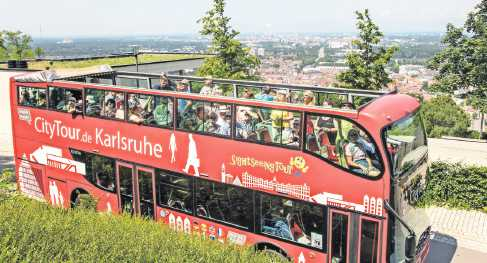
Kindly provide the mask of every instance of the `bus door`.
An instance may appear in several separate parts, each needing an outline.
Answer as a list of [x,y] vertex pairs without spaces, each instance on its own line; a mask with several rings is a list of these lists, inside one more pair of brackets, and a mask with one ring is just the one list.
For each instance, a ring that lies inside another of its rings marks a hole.
[[145,217],[154,218],[155,209],[154,170],[149,168],[141,167],[122,162],[117,162],[117,179],[119,202],[119,209],[123,212],[140,215]]
[[134,198],[135,189],[134,188],[134,180],[133,165],[121,162],[117,162],[117,184],[119,204],[119,211],[132,214],[136,213]]
[[381,235],[382,221],[380,220],[362,215],[360,215],[360,220],[358,228],[358,243],[359,245],[357,250],[358,256],[360,260],[357,262],[370,263],[375,263],[380,262],[380,258],[379,258],[381,246],[380,245],[381,243],[379,238]]
[[148,217],[154,219],[155,217],[155,187],[154,170],[152,169],[140,167],[136,167],[137,176],[137,197],[138,195],[137,202],[138,214],[144,217]]
[[330,209],[328,222],[330,222],[328,231],[329,235],[329,241],[328,239],[329,249],[328,262],[337,263],[345,263],[352,262],[349,257],[350,245],[350,227],[351,217],[349,212],[345,212],[333,209]]

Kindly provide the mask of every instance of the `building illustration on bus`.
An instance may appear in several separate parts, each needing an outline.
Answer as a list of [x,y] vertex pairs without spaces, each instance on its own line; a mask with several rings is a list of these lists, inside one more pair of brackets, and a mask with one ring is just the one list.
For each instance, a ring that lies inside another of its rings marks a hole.
[[25,195],[65,208],[77,206],[80,194],[89,194],[98,200],[97,210],[115,213],[131,213],[166,223],[172,229],[218,242],[250,246],[280,255],[297,262],[424,262],[429,249],[429,227],[410,225],[419,221],[413,206],[423,190],[427,165],[427,144],[419,109],[420,105],[414,98],[392,92],[371,91],[214,79],[210,82],[198,77],[170,76],[167,88],[161,88],[159,76],[155,74],[121,72],[106,70],[63,75],[48,71],[32,73],[12,78],[10,88],[18,187]]

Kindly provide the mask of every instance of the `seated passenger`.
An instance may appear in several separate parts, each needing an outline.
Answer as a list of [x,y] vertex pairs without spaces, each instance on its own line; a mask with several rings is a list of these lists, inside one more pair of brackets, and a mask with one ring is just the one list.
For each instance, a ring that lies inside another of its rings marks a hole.
[[113,118],[116,116],[116,112],[115,101],[113,98],[109,98],[105,103],[105,106],[101,113],[101,116],[109,118]]
[[135,123],[140,124],[144,122],[145,120],[145,113],[139,102],[136,97],[132,96],[131,96],[128,101],[129,110],[128,111],[128,120]]
[[304,92],[303,99],[303,104],[307,106],[312,106],[316,105],[314,93],[311,91],[308,90]]
[[33,106],[33,104],[30,96],[27,90],[24,90],[21,95],[20,98],[20,104],[24,106]]
[[255,123],[253,119],[257,117],[255,113],[253,113],[249,107],[245,107],[241,106],[238,109],[236,119],[236,137],[245,139],[249,138],[250,135],[254,135],[255,133]]
[[214,112],[210,112],[206,121],[203,128],[205,132],[214,133],[218,133],[219,127],[219,126],[217,123],[218,119],[218,115]]
[[204,81],[204,85],[200,91],[200,94],[203,95],[212,95],[213,93],[213,89],[214,89],[213,85],[213,81],[211,77],[209,77]]
[[172,104],[169,103],[169,99],[165,98],[156,97],[156,106],[153,112],[153,116],[154,122],[158,125],[163,126],[167,126],[171,124],[172,122]]
[[176,88],[176,91],[181,92],[190,92],[190,90],[189,81],[186,79],[182,79],[184,80],[181,80],[178,84]]
[[242,95],[242,98],[251,99],[255,99],[255,97],[252,91],[248,89],[245,89]]
[[64,110],[65,110],[69,113],[75,113],[76,111],[76,99],[73,97],[69,97],[68,99],[68,103],[65,108]]
[[362,147],[358,142],[359,137],[359,133],[356,129],[351,129],[348,133],[348,143],[345,148],[345,152],[346,162],[349,168],[353,171],[363,174],[368,175],[369,171],[372,167],[371,159],[367,155]]
[[265,86],[267,87],[262,88],[262,92],[261,93],[256,95],[255,98],[259,100],[266,101],[272,101],[274,100],[274,96],[271,95],[271,88],[269,86]]
[[100,104],[95,101],[95,97],[92,95],[87,95],[86,98],[86,114],[89,115],[99,115],[101,111]]
[[160,76],[160,79],[159,84],[156,84],[152,86],[152,89],[163,90],[165,90],[174,91],[174,87],[173,87],[171,82],[167,76],[163,71]]
[[44,93],[39,93],[39,100],[37,102],[37,106],[40,107],[46,107],[47,103],[46,94]]
[[230,108],[226,106],[221,106],[218,110],[218,118],[217,123],[219,127],[217,133],[221,135],[228,136],[230,135],[231,127],[230,128],[231,122],[231,117],[232,117]]

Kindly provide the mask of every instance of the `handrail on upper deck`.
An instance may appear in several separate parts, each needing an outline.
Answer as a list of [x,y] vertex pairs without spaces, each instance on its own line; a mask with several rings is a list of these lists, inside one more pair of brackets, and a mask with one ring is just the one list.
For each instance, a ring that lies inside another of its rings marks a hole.
[[[331,87],[325,87],[305,85],[271,83],[255,81],[222,79],[212,79],[213,83],[223,85],[232,85],[236,88],[244,87],[245,88],[262,88],[267,87],[281,89],[309,91],[342,95],[353,96],[372,97],[374,98],[393,93],[395,91],[385,91],[369,90],[351,89]],[[87,77],[96,77],[102,75],[109,76],[114,79],[118,76],[132,77],[137,78],[160,78],[159,74],[136,72],[114,71],[110,72],[87,74],[76,76],[72,76],[60,79],[61,80],[74,80]],[[203,77],[176,75],[167,75],[169,80],[178,81],[185,79],[191,82],[204,82],[207,78]],[[236,95],[236,89],[233,94]]]

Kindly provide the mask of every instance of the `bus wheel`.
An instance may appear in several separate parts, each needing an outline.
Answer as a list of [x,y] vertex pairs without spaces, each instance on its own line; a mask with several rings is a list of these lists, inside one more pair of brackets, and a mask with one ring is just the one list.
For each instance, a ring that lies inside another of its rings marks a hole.
[[71,204],[71,208],[76,208],[80,206],[81,202],[81,196],[84,195],[89,195],[89,193],[85,190],[81,189],[77,188],[79,189],[75,189],[71,194],[71,199],[70,197]]
[[281,262],[291,261],[291,259],[287,256],[286,252],[277,246],[267,243],[261,243],[256,245],[256,249],[267,255],[271,256],[270,257],[278,259],[280,263]]

